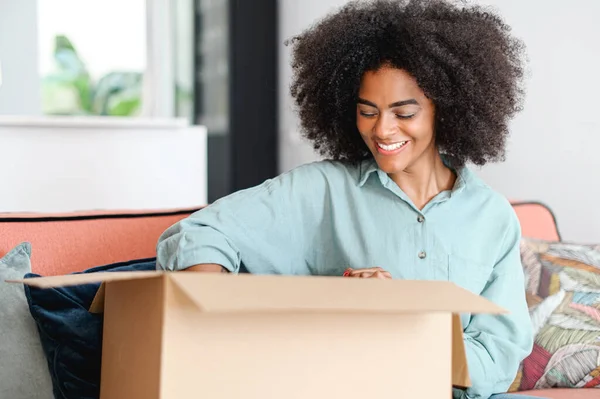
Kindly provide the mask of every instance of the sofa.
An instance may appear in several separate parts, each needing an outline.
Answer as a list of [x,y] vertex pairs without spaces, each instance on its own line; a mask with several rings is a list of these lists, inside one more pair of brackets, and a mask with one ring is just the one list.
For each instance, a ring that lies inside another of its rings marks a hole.
[[[155,256],[155,245],[160,234],[168,227],[197,210],[190,209],[149,211],[85,212],[66,214],[0,214],[0,257],[20,243],[26,241],[31,243],[32,251],[31,269],[33,273],[48,276],[78,272],[98,266],[135,259],[151,258]],[[523,236],[550,241],[561,241],[556,219],[550,209],[542,204],[534,202],[514,202],[513,205],[522,226]],[[585,399],[600,398],[600,389],[552,389],[522,392],[519,393],[554,399]]]

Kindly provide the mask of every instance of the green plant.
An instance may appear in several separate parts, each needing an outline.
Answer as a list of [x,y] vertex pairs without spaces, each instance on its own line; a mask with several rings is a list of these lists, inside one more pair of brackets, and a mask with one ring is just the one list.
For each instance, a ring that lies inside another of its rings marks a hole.
[[56,35],[53,56],[56,67],[56,71],[42,78],[42,97],[44,113],[50,115],[96,115],[119,116],[132,116],[138,113],[141,107],[143,79],[143,73],[136,72],[113,71],[103,76],[95,83],[86,66],[71,41],[65,35]]

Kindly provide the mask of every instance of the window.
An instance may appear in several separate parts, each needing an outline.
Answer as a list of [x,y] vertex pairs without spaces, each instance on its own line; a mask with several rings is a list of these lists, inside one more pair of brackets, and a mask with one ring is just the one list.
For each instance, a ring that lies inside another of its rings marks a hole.
[[38,0],[38,13],[39,65],[41,80],[42,112],[47,115],[85,115],[136,116],[142,112],[143,106],[144,75],[146,71],[147,51],[146,24],[147,20],[146,0]]

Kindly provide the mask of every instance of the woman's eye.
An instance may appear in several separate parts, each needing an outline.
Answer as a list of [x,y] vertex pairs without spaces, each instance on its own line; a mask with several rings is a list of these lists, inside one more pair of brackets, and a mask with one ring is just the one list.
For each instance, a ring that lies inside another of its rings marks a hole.
[[396,117],[400,119],[410,119],[416,115],[414,114],[396,114]]
[[360,115],[364,117],[373,117],[377,114],[374,113],[372,113],[361,111],[360,111]]

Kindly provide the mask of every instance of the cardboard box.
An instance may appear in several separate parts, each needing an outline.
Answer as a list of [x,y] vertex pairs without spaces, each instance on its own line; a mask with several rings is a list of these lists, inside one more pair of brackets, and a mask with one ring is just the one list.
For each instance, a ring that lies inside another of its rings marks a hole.
[[451,386],[470,387],[459,313],[504,313],[503,309],[449,282],[356,279],[333,277],[298,277],[158,272],[102,272],[98,273],[27,279],[23,283],[43,288],[104,281],[90,311],[105,313],[104,323],[101,399],[180,399],[187,398],[232,399],[316,399],[451,398]]

